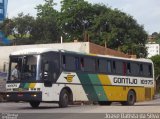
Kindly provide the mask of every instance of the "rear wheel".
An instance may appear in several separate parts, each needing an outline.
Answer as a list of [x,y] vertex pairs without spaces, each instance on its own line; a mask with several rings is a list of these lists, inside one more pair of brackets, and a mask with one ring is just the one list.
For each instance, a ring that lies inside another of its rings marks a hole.
[[69,102],[69,94],[67,90],[63,89],[60,94],[59,107],[63,108],[68,106]]
[[132,104],[133,106],[136,100],[136,97],[135,92],[131,90],[130,92],[129,90],[127,97],[127,101],[123,102],[120,103],[123,105],[130,105],[131,106]]
[[32,108],[38,108],[40,104],[40,102],[38,101],[31,101],[33,102],[29,102]]
[[99,101],[99,103],[98,101],[99,105],[111,105],[112,102],[108,101]]

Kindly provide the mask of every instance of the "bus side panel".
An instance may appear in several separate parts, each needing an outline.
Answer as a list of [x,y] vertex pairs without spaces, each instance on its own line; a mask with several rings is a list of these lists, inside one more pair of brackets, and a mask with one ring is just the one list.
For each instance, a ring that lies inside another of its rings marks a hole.
[[[66,87],[69,87],[71,90],[73,94],[73,100],[76,101],[89,101],[89,100],[85,91],[84,87],[81,83],[79,78],[76,73],[72,73],[68,72],[70,73],[66,72],[62,72],[59,78],[56,83],[58,83],[56,84],[62,88],[56,87],[55,90],[57,90],[56,93],[58,95],[58,99],[57,97],[56,100],[59,100],[59,95],[61,90]],[[89,86],[88,89],[90,89]]]
[[127,98],[126,93],[127,95],[127,91],[123,89],[125,88],[121,86],[104,86],[104,89],[108,98],[108,101],[125,101]]
[[136,102],[143,101],[145,101],[145,88],[143,87],[130,87],[128,91],[130,90],[134,90],[136,94]]

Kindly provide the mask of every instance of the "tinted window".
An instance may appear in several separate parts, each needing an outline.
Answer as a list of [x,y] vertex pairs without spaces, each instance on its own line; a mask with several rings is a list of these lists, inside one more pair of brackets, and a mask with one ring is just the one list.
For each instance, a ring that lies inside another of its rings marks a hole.
[[84,70],[84,59],[82,58],[80,58],[80,68],[83,72]]
[[142,75],[143,75],[143,64],[139,64],[139,74]]
[[95,59],[91,58],[84,58],[84,71],[96,72],[95,71]]
[[150,63],[148,66],[149,72],[149,76],[153,77],[151,76],[153,76],[152,71],[152,65]]
[[143,64],[143,75],[147,77],[151,77],[152,75],[152,65],[150,64]]
[[56,53],[47,53],[43,55],[42,60],[42,72],[44,77],[47,76],[49,80],[54,81],[52,82],[56,82],[57,78],[58,80],[59,72],[59,55]]
[[147,64],[143,64],[143,75],[145,76],[149,76],[149,69]]
[[131,74],[131,64],[129,63],[127,63],[127,74]]
[[80,62],[78,57],[75,57],[74,61],[75,59],[75,69],[78,70],[79,70],[79,68]]
[[75,62],[75,58],[72,56],[70,56],[66,55],[66,70],[74,71],[76,69]]
[[107,71],[107,60],[100,59],[99,62],[99,72],[104,73],[108,72]]
[[122,66],[123,68],[123,63],[121,61],[117,61],[115,62],[116,64],[116,73],[119,74],[123,74],[123,70]]
[[66,67],[66,56],[64,54],[62,57],[62,66],[64,70]]
[[111,61],[107,61],[107,72],[110,73],[111,73]]
[[126,75],[126,62],[123,62],[123,75]]
[[115,61],[112,61],[112,72],[115,73],[116,71],[116,65]]
[[138,76],[139,74],[139,68],[140,68],[138,64],[136,63],[131,63],[131,69],[132,75]]

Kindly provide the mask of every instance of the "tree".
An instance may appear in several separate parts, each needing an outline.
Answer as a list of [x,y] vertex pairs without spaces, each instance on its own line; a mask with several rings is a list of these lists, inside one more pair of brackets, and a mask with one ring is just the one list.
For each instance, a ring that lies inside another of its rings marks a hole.
[[[104,44],[106,41],[107,47],[114,49],[119,49],[124,52],[126,53],[135,54],[139,57],[141,52],[146,57],[146,52],[145,45],[144,47],[147,38],[147,34],[144,30],[143,26],[138,25],[136,21],[130,16],[116,9],[112,10],[112,9],[106,7],[106,8],[106,10],[101,11],[103,12],[99,12],[100,14],[96,17],[94,19],[93,23],[92,32],[96,31],[99,36],[99,40],[102,41],[101,44]],[[99,7],[103,7],[104,10],[105,8],[105,7],[96,5],[94,8]],[[95,36],[93,35],[92,37],[94,38]],[[99,11],[101,10],[99,9],[98,9]],[[141,51],[140,52],[136,52],[139,51]]]
[[154,34],[153,32],[151,36],[155,38],[155,42],[159,44],[160,44],[160,33],[154,32]]
[[14,27],[13,25],[13,21],[10,19],[6,19],[3,21],[4,22],[0,24],[0,29],[5,35],[5,37],[7,37],[12,34],[12,31]]
[[64,38],[69,40],[70,41],[74,39],[78,39],[80,41],[84,41],[86,33],[88,28],[91,24],[90,24],[92,19],[91,15],[92,11],[91,12],[92,5],[87,2],[83,0],[62,0],[61,4],[61,10],[60,14],[59,23],[61,27],[62,32],[61,30],[62,35]]
[[153,62],[154,64],[154,65],[155,79],[156,79],[160,78],[160,55],[157,55],[150,58]]
[[152,70],[154,70],[154,74],[156,82],[156,92],[159,93],[160,91],[160,55],[155,55],[157,56],[152,56],[150,59],[152,60],[154,65],[154,69]]
[[144,57],[146,56],[146,52],[145,45],[147,38],[147,34],[144,30],[143,26],[139,25],[135,19],[131,16],[116,9],[112,9],[102,4],[93,4],[93,5],[83,0],[64,0],[61,2],[62,6],[61,10],[59,23],[61,27],[62,33],[64,38],[69,40],[70,41],[74,39],[78,39],[80,41],[86,41],[86,39],[94,43],[105,46],[106,45],[110,48],[117,50],[118,49],[126,53],[132,54],[136,54],[139,58],[140,57],[142,53]]
[[[145,57],[147,53],[146,52],[145,44],[147,39],[147,34],[142,25],[139,25],[135,19],[131,16],[117,9],[112,9],[112,8],[102,4],[91,4],[84,0],[61,0],[61,11],[59,12],[54,9],[56,3],[52,0],[43,0],[46,2],[43,4],[41,4],[36,7],[37,11],[37,15],[36,19],[28,15],[19,14],[19,16],[5,22],[3,30],[5,31],[6,35],[10,34],[14,36],[18,41],[22,41],[21,39],[27,38],[30,43],[43,43],[60,42],[60,36],[63,36],[65,42],[75,40],[73,39],[77,39],[80,41],[89,41],[101,45],[106,46],[111,49],[120,50],[125,53],[138,55],[136,56],[141,57]],[[153,33],[159,38],[160,38],[158,33]]]
[[59,34],[59,30],[57,22],[58,14],[59,16],[58,12],[54,9],[55,4],[56,5],[53,0],[45,0],[45,3],[43,5],[41,4],[36,7],[37,11],[37,17],[35,22],[33,26],[33,29],[31,33],[32,37],[32,39],[36,39],[36,43],[45,43],[58,42],[60,38]]
[[6,37],[12,36],[15,41],[15,44],[27,44],[31,41],[29,41],[30,37],[30,33],[32,29],[34,18],[28,14],[29,15],[23,15],[25,14],[21,13],[17,15],[19,16],[17,17],[12,18],[14,19],[7,19],[3,22],[2,26],[2,30]]

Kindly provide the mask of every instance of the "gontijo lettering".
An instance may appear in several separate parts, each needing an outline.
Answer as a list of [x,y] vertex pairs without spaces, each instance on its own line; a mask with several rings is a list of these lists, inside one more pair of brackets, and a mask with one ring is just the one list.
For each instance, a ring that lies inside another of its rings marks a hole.
[[114,77],[113,81],[115,82],[113,83],[126,84],[137,84],[137,79],[123,78]]

